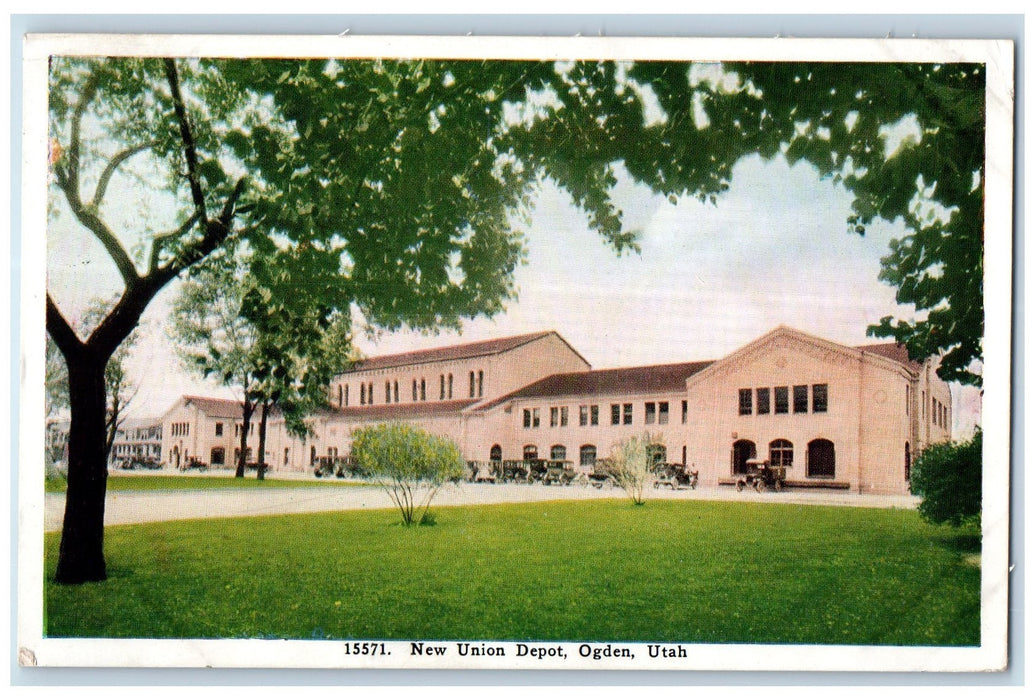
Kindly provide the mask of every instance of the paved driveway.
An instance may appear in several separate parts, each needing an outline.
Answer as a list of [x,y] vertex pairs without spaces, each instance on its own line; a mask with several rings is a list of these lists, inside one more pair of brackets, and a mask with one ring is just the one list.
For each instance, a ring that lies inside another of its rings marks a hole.
[[[202,518],[220,518],[345,510],[394,508],[385,491],[373,486],[350,487],[329,485],[324,487],[109,492],[106,505],[105,525],[113,525]],[[918,500],[909,496],[879,496],[852,494],[843,492],[794,491],[754,493],[751,489],[738,494],[732,487],[702,488],[693,491],[649,490],[648,499],[726,500],[866,507],[915,508]],[[586,486],[556,486],[501,484],[465,484],[443,487],[432,503],[437,506],[610,498],[627,498],[621,490],[606,487],[600,490]],[[46,494],[44,518],[45,531],[60,531],[64,508],[64,494]]]

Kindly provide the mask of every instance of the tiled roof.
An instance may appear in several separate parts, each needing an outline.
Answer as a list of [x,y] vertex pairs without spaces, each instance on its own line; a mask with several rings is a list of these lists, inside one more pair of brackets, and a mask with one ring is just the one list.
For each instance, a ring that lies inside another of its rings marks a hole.
[[462,400],[417,402],[345,407],[332,409],[333,415],[361,421],[386,421],[434,417],[451,414],[457,415],[465,408],[478,402],[478,399],[464,399]]
[[712,360],[686,363],[596,370],[581,372],[554,374],[483,405],[479,409],[490,408],[513,399],[555,397],[576,395],[582,396],[634,394],[661,394],[682,393],[686,390],[685,382],[689,377],[710,365]]
[[496,354],[511,350],[554,333],[554,331],[544,331],[535,333],[430,349],[390,355],[377,356],[360,361],[352,368],[353,372],[397,367],[409,365],[464,359]]
[[233,400],[194,396],[183,396],[185,404],[192,404],[198,407],[200,411],[211,417],[232,418],[240,419],[243,415],[241,402]]
[[909,358],[907,349],[903,344],[892,342],[890,343],[885,343],[857,346],[855,349],[870,353],[879,355],[897,362],[910,368],[917,372],[923,365]]

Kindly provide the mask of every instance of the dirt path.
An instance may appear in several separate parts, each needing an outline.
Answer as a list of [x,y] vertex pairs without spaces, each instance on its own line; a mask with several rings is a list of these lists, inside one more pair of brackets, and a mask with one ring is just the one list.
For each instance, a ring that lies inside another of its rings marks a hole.
[[[329,485],[324,488],[305,487],[301,488],[227,489],[170,491],[126,491],[109,493],[106,504],[105,525],[115,525],[202,518],[223,518],[347,510],[393,508],[392,504],[385,492],[375,486],[347,487]],[[729,487],[674,491],[668,489],[650,490],[648,499],[723,500],[865,507],[915,508],[917,501],[914,497],[861,495],[842,492],[794,491],[756,493],[750,490],[739,494]],[[620,489],[597,489],[586,486],[465,484],[443,488],[432,503],[439,506],[610,498],[627,498]],[[44,531],[60,531],[64,508],[64,494],[45,494]]]

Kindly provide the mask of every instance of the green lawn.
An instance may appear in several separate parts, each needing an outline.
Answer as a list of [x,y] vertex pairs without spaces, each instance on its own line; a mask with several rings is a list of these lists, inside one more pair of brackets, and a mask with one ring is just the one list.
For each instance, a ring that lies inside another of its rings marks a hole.
[[[436,508],[437,525],[404,529],[393,511],[348,512],[110,527],[105,531],[110,580],[71,588],[46,584],[48,636],[149,637],[219,637],[560,640],[813,643],[885,645],[975,645],[979,643],[979,569],[971,564],[977,540],[924,524],[913,511],[728,502],[655,501],[638,508],[623,500]],[[58,538],[46,536],[46,575],[53,576]]]
[[[356,486],[368,484],[334,478],[319,480],[269,478],[259,481],[253,471],[241,480],[231,476],[144,475],[139,476],[117,475],[109,476],[107,482],[108,491],[199,490],[237,488],[296,488],[336,486]],[[46,492],[64,492],[66,485],[65,479],[47,479],[46,484]]]

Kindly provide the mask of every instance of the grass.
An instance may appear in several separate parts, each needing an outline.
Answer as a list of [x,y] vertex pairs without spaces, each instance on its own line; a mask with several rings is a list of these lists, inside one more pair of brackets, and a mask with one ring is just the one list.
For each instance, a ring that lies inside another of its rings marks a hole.
[[[975,645],[979,644],[980,571],[966,560],[968,547],[946,529],[926,525],[913,511],[699,501],[657,501],[640,508],[620,500],[438,508],[436,527],[401,528],[395,511],[363,511],[122,526],[106,529],[109,581],[72,587],[46,584],[47,634],[54,637],[475,639],[807,643],[883,645]],[[57,537],[46,536],[46,571],[49,581],[56,563]]]
[[[139,476],[117,475],[108,476],[107,489],[114,492],[131,491],[207,490],[215,489],[288,488],[302,488],[334,486],[360,486],[369,484],[332,478],[323,480],[269,478],[259,481],[253,472],[244,478],[238,479],[232,476],[143,475]],[[64,479],[53,478],[46,481],[46,492],[64,492],[67,484]]]

